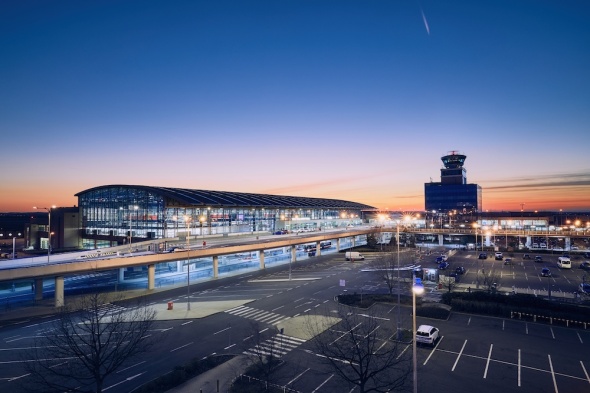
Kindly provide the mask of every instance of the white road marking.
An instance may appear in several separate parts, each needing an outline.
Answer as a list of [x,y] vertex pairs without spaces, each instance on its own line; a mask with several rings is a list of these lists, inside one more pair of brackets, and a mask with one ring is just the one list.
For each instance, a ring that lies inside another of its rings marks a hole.
[[493,347],[493,344],[491,344],[488,356],[484,373],[483,378],[485,379],[487,378],[487,374],[490,361]]
[[462,354],[464,349],[467,342],[467,340],[465,340],[463,345],[461,349],[453,366],[451,371],[454,371]]
[[552,377],[553,381],[554,388],[556,393],[558,393],[558,390],[555,375],[554,370],[552,364],[551,357],[548,353],[548,359],[550,367]]

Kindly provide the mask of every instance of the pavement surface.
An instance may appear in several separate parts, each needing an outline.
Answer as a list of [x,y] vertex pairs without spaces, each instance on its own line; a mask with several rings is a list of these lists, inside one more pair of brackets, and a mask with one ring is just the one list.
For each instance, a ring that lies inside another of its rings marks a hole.
[[[168,393],[217,393],[228,392],[234,380],[244,373],[252,363],[250,358],[245,355],[238,355],[232,359],[168,391]],[[191,301],[189,311],[187,302],[162,302],[151,305],[156,312],[156,320],[195,319],[204,318],[210,315],[232,309],[256,300],[254,299],[241,299],[239,300],[213,301]],[[18,323],[31,318],[47,316],[56,314],[54,299],[44,299],[33,304],[8,307],[0,311],[0,327]],[[290,336],[306,340],[310,339],[306,324],[310,321],[302,316],[283,321],[277,328],[289,332]],[[171,288],[148,290],[133,290],[110,293],[106,296],[111,296],[118,301],[135,298],[172,289]],[[339,322],[338,318],[318,317],[314,323],[323,330]],[[71,296],[67,298],[68,306],[75,308],[76,296]],[[279,281],[288,281],[287,278]],[[307,280],[314,280],[317,278],[311,278]]]

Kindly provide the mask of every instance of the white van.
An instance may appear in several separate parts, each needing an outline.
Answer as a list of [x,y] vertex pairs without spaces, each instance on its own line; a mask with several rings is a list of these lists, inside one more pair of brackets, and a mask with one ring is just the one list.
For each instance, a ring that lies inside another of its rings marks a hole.
[[363,255],[361,253],[357,252],[346,252],[345,255],[346,262],[347,261],[353,260],[351,261],[358,260],[363,260],[365,259]]
[[564,256],[560,257],[559,256],[557,264],[559,268],[566,269],[571,269],[571,261],[569,257],[562,257]]

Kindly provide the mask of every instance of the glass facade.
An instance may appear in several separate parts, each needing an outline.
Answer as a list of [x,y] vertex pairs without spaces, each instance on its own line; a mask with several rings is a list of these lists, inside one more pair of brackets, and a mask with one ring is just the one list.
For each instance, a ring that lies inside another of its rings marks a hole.
[[430,211],[450,211],[454,210],[470,212],[473,211],[480,211],[482,202],[481,187],[476,184],[452,184],[430,183],[425,183],[425,210]]
[[[282,202],[280,197],[272,198],[276,205],[286,201],[291,205],[299,200],[302,204],[310,201],[321,207],[253,206],[237,206],[233,203],[227,203],[232,206],[222,206],[204,191],[126,186],[122,185],[98,187],[77,194],[82,218],[82,235],[84,248],[92,248],[148,239],[185,236],[188,231],[192,235],[207,235],[243,232],[289,230],[315,230],[342,225],[355,221],[360,221],[361,209],[369,206],[338,200],[342,206],[348,204],[348,210],[337,207],[329,208],[330,200],[288,197]],[[197,203],[194,198],[203,195],[207,196],[206,202],[215,202],[210,205]],[[224,193],[225,200],[233,196],[242,197],[247,194],[232,193]],[[248,202],[256,202],[255,194],[248,194]],[[259,199],[267,201],[273,196],[261,195]],[[186,196],[185,200],[174,197],[177,195]],[[349,208],[355,205],[356,209]]]

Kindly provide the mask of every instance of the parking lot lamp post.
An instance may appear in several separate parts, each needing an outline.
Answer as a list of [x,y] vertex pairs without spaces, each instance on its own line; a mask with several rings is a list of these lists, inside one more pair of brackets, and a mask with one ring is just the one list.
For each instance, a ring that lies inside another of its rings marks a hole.
[[48,252],[47,257],[48,255],[48,264],[49,262],[51,250],[51,236],[52,232],[51,231],[51,209],[57,208],[55,207],[57,206],[53,205],[49,208],[44,207],[40,208],[39,208],[35,206],[32,208],[36,210],[41,209],[45,209],[48,213]]
[[412,327],[413,343],[413,392],[417,393],[418,389],[417,368],[417,354],[416,331],[416,295],[421,295],[424,291],[424,287],[422,283],[420,278],[416,278],[414,273],[414,280],[412,290],[413,293],[412,298],[413,299],[412,303],[413,329]]
[[401,338],[401,310],[400,291],[401,293],[400,284],[400,236],[399,229],[401,221],[399,219],[395,221],[397,222],[396,229],[396,233],[397,255],[397,339],[400,340]]
[[[129,252],[131,255],[132,251],[132,216],[130,210],[131,209],[128,209],[129,229],[129,237],[128,241],[129,247]],[[132,207],[134,208],[133,209],[137,211],[139,207],[136,205]]]
[[204,240],[205,238],[203,230],[203,225],[206,219],[204,216],[200,216],[199,220],[200,222],[200,229],[201,235],[203,239],[203,247],[205,242]]
[[[15,241],[17,237],[15,235],[13,238],[13,248],[12,259],[14,260],[16,255],[15,248]],[[19,236],[21,236],[20,232],[18,235]]]
[[191,218],[188,216],[184,216],[184,218],[186,222],[188,231],[187,232],[187,310],[189,311],[191,310],[190,303],[190,249],[190,224]]

